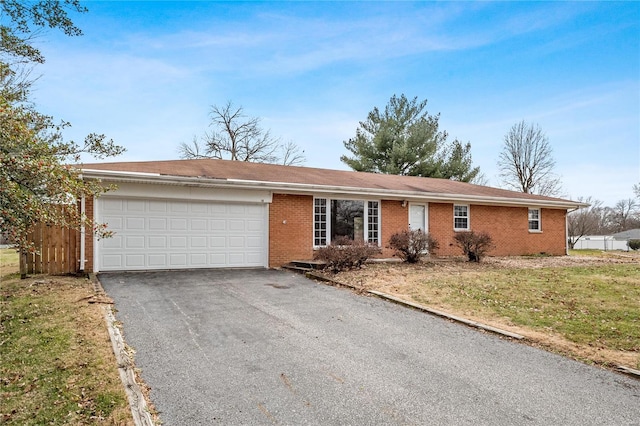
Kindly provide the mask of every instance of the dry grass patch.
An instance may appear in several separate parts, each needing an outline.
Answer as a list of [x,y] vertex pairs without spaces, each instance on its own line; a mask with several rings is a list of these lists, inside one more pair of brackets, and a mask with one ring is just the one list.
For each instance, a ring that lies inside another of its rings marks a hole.
[[567,256],[558,258],[546,257],[516,258],[487,258],[487,263],[475,264],[463,261],[428,261],[417,265],[397,264],[373,264],[360,271],[345,272],[335,275],[337,280],[392,294],[405,299],[524,335],[534,344],[584,360],[606,365],[622,365],[633,368],[640,368],[640,264],[637,259],[602,256],[595,258]]
[[[0,277],[0,350],[3,356],[0,371],[1,396],[0,401],[0,424],[35,425],[47,424],[58,425],[96,424],[109,425],[129,425],[133,422],[124,390],[117,371],[116,363],[100,305],[89,303],[94,293],[92,284],[84,278],[37,276],[20,281],[17,272]],[[8,263],[3,263],[4,273]]]
[[9,249],[0,249],[0,277],[18,273],[19,271],[19,258],[18,254],[15,250]]

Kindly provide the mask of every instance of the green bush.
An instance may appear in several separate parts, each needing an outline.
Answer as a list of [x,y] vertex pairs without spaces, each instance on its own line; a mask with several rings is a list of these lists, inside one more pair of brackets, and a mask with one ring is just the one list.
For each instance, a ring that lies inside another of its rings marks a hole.
[[338,237],[328,245],[317,250],[314,255],[314,259],[326,262],[325,269],[330,269],[334,272],[338,272],[361,267],[367,260],[380,252],[379,247],[360,241],[355,241],[346,237]]
[[411,263],[417,263],[423,255],[428,252],[430,253],[436,250],[439,246],[437,240],[421,230],[406,230],[394,234],[390,237],[388,247],[394,250],[396,255],[406,262]]
[[463,251],[468,258],[469,261],[476,262],[480,262],[482,257],[493,247],[492,237],[489,234],[484,232],[480,233],[476,233],[472,231],[458,232],[454,238],[456,243]]
[[632,239],[628,241],[628,245],[629,249],[633,250],[637,250],[640,249],[640,239]]

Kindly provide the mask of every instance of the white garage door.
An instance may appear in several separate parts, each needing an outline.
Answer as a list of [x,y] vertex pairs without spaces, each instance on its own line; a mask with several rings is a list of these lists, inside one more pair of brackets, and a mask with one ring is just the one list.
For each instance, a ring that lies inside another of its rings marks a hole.
[[265,204],[184,201],[168,200],[147,200],[103,197],[98,199],[98,221],[108,224],[108,229],[115,233],[114,237],[100,240],[97,246],[98,267],[100,271],[235,267],[263,267],[267,265],[266,234],[266,208]]

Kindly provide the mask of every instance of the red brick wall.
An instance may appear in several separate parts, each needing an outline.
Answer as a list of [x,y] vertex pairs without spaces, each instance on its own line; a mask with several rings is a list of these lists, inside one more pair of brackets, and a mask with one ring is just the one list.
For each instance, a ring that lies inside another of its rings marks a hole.
[[[269,215],[269,267],[278,267],[292,260],[308,260],[313,258],[313,196],[274,194]],[[389,257],[393,256],[393,251],[385,247],[391,235],[408,227],[408,212],[407,207],[402,207],[401,201],[395,201],[383,200],[380,207],[381,223],[380,231],[383,251],[380,257]]]
[[[562,255],[566,254],[565,243],[565,219],[566,211],[559,209],[541,209],[541,226],[542,232],[528,232],[528,207],[506,207],[475,205],[470,205],[469,212],[470,230],[477,232],[486,232],[490,234],[495,246],[488,254],[493,255],[525,255],[543,253],[554,255]],[[445,203],[429,203],[429,233],[438,240],[440,247],[436,254],[441,256],[462,255],[461,249],[454,244],[453,216],[453,204]]]
[[393,250],[387,248],[390,237],[395,233],[408,229],[409,223],[409,219],[408,206],[402,207],[402,201],[396,200],[381,200],[381,207],[380,215],[381,225],[381,240],[382,254],[378,257],[387,258],[392,257],[394,253]]
[[273,194],[273,200],[269,207],[269,267],[278,267],[293,260],[309,260],[313,258],[313,197],[301,195]]
[[454,237],[453,224],[453,205],[444,203],[428,203],[428,226],[430,235],[437,240],[439,247],[434,254],[440,256],[448,256],[461,254],[459,249],[455,246],[453,238]]

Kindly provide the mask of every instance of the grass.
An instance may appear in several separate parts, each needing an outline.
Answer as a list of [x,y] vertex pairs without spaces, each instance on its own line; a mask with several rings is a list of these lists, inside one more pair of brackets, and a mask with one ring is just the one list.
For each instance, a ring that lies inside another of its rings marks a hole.
[[459,263],[439,265],[431,263],[414,266],[403,264],[371,265],[364,270],[339,274],[337,279],[393,294],[416,302],[520,333],[543,346],[583,360],[609,365],[623,365],[633,368],[640,368],[640,263],[590,265],[586,266],[530,268],[507,268],[491,265]]
[[569,256],[575,256],[604,257],[610,257],[629,256],[629,255],[633,256],[636,252],[632,251],[631,252],[619,250],[612,250],[590,249],[573,249],[569,250]]
[[[574,343],[596,345],[616,350],[640,352],[640,266],[617,265],[608,267],[572,268],[550,268],[530,270],[504,270],[490,271],[480,274],[465,274],[464,279],[446,280],[436,283],[425,279],[420,286],[448,286],[452,291],[443,301],[453,306],[469,308],[479,313],[507,318],[516,325],[559,333]],[[418,292],[415,297],[423,302],[428,302],[429,297]]]
[[123,386],[120,380],[101,309],[97,304],[89,304],[88,300],[93,294],[93,286],[84,278],[37,276],[23,280],[19,280],[17,254],[0,249],[1,272],[0,281],[0,350],[3,354],[0,369],[1,396],[0,401],[0,423],[22,425],[74,425],[83,424],[126,425],[133,424]]
[[0,277],[5,276],[12,274],[17,274],[19,271],[19,258],[18,254],[15,250],[7,249],[0,249]]

